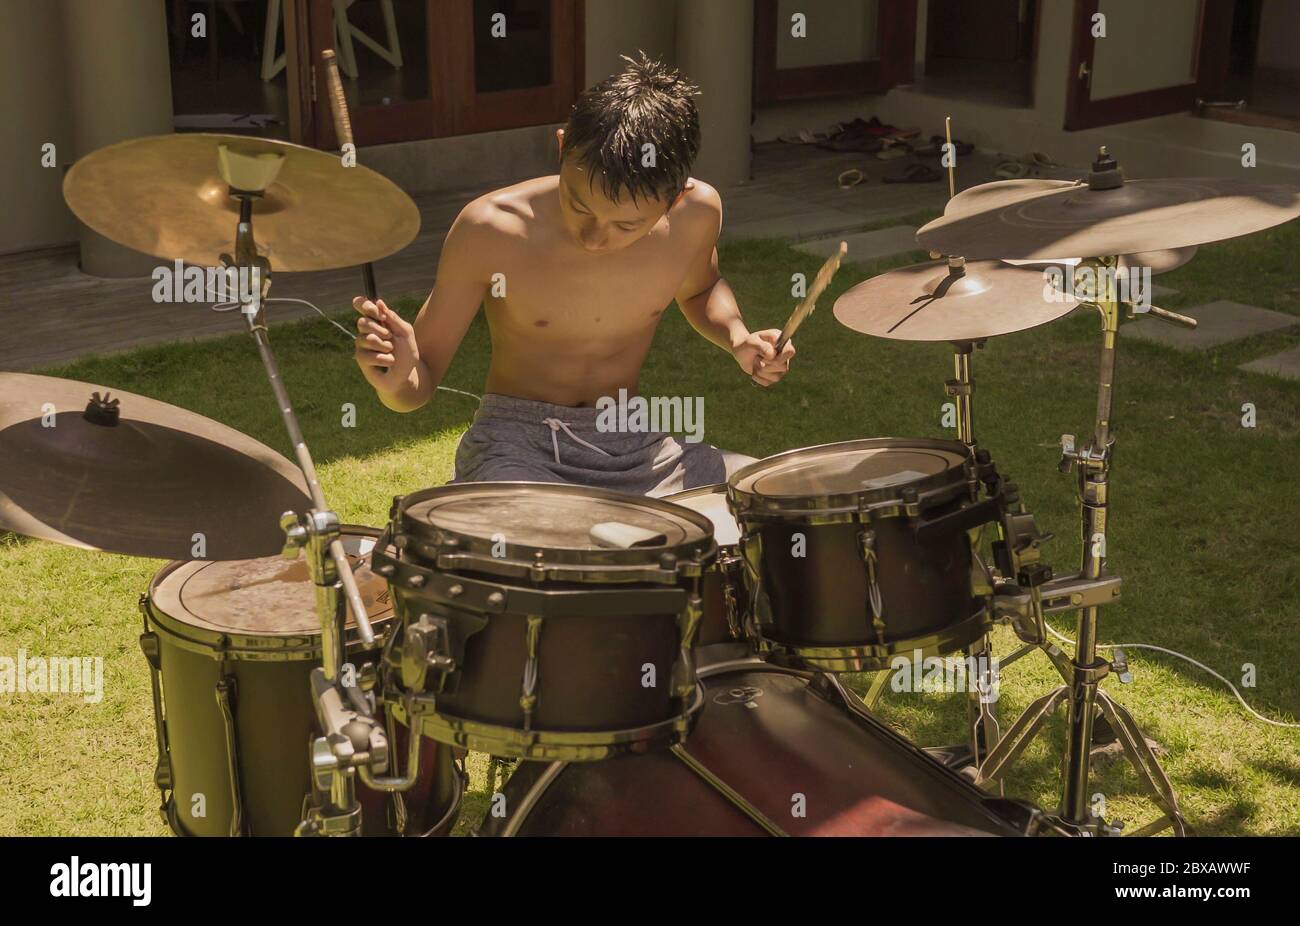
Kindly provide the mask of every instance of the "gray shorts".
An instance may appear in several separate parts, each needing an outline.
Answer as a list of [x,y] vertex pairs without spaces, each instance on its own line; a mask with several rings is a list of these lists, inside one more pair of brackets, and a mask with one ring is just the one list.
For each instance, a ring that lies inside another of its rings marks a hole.
[[755,459],[701,442],[690,443],[663,432],[600,432],[595,425],[599,411],[594,407],[568,407],[492,393],[484,395],[474,421],[462,437],[455,456],[453,483],[492,481],[526,481],[576,484],[658,497],[688,489],[725,482],[730,473]]

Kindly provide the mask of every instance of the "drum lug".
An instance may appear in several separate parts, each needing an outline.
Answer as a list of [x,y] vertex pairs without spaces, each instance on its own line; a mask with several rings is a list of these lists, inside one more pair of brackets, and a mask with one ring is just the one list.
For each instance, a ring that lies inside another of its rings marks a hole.
[[401,646],[400,672],[403,686],[408,690],[424,690],[427,673],[431,669],[444,677],[456,669],[456,662],[450,652],[448,623],[446,618],[423,613],[415,623],[406,627]]
[[240,765],[235,713],[236,681],[233,676],[223,675],[214,686],[214,693],[223,721],[226,742],[228,771],[231,791],[232,813],[229,836],[244,836],[242,793],[240,778]]
[[721,566],[725,580],[723,584],[723,598],[724,612],[729,634],[733,640],[743,640],[743,632],[740,622],[738,603],[736,597],[735,574],[731,567],[734,565],[734,561],[729,561]]
[[172,775],[159,675],[161,662],[160,657],[161,646],[157,634],[148,629],[148,595],[141,595],[139,606],[145,617],[145,631],[139,637],[139,644],[149,666],[154,715],[157,750],[157,758],[153,780],[160,793],[160,812],[165,822],[172,823],[168,810],[171,801]]
[[886,643],[885,633],[886,625],[883,615],[883,602],[878,582],[875,546],[876,535],[869,523],[864,523],[858,535],[860,547],[860,553],[865,567],[868,586],[868,618],[877,638],[877,643],[883,647]]
[[538,615],[529,615],[527,619],[526,636],[527,659],[525,664],[519,701],[523,715],[523,729],[525,733],[531,732],[533,716],[538,699],[537,691],[538,673],[538,657],[540,637],[544,619]]
[[750,605],[748,617],[742,629],[756,653],[762,653],[770,649],[763,637],[759,603],[760,598],[765,596],[760,580],[762,557],[762,548],[761,535],[747,530],[741,534],[738,544],[745,580],[743,584],[750,592]]
[[681,645],[678,658],[673,666],[671,676],[671,694],[680,700],[684,705],[689,703],[697,684],[697,677],[693,655],[693,647],[696,634],[703,615],[703,604],[697,590],[690,595],[686,606],[678,617],[678,623]]
[[143,654],[150,666],[152,671],[160,670],[160,645],[157,634],[147,630],[139,636],[139,644]]

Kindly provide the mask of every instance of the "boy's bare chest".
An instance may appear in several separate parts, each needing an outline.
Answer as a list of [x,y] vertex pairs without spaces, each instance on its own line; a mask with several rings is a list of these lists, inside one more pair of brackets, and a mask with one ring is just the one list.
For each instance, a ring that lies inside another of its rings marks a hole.
[[684,258],[675,258],[668,247],[655,247],[634,256],[630,253],[598,260],[572,260],[561,257],[547,261],[541,253],[514,262],[500,273],[496,286],[489,286],[488,309],[497,319],[518,328],[562,330],[597,337],[621,330],[640,329],[655,323],[674,298],[687,272]]

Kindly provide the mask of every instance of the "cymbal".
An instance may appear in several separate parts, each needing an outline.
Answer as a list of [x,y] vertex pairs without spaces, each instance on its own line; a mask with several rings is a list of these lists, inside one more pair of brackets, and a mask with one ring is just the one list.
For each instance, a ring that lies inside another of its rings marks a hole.
[[[247,435],[198,414],[142,396],[88,383],[22,373],[0,373],[0,529],[82,548],[165,559],[244,559],[279,553],[285,542],[278,518],[286,510],[306,511],[312,505],[301,472],[281,455]],[[206,549],[195,551],[196,534],[202,534]]]
[[[1130,267],[1149,268],[1153,276],[1178,269],[1190,261],[1200,249],[1197,245],[1180,248],[1167,248],[1120,256],[1119,263],[1120,276],[1124,275]],[[1073,266],[1079,264],[1082,258],[1047,259],[1007,260],[1003,262],[1019,267],[1040,268],[1051,266]]]
[[[1010,181],[999,181],[983,184],[958,193],[949,200],[945,208],[945,215],[970,214],[1002,207],[1019,200],[1029,193],[1048,192],[1087,187],[1082,181],[1065,181],[1040,178]],[[1153,275],[1169,272],[1183,266],[1193,258],[1198,249],[1195,245],[1181,248],[1164,248],[1120,256],[1120,269],[1125,270],[1130,266],[1149,267]],[[1056,265],[1071,265],[1079,263],[1082,257],[1058,258],[1013,259],[1005,262],[1015,265],[1039,268]]]
[[978,185],[959,192],[949,199],[944,210],[944,215],[972,214],[1006,206],[1022,200],[1032,193],[1056,192],[1061,190],[1077,188],[1084,184],[1080,181],[1069,181],[1039,178],[993,181]]
[[959,211],[942,216],[920,229],[916,237],[921,246],[947,254],[961,254],[970,259],[1051,259],[1061,255],[1108,256],[1198,245],[1257,232],[1300,216],[1300,190],[1221,178],[1177,178],[1127,181],[1113,189],[1095,190],[1082,182],[1057,189],[1058,181],[1010,180],[987,185],[997,189],[981,192],[973,187]]
[[833,309],[835,317],[846,327],[863,334],[897,340],[971,342],[1035,327],[1062,318],[1079,304],[1070,293],[1059,294],[1059,301],[1044,298],[1044,276],[997,261],[966,262],[962,272],[952,270],[946,261],[924,263],[896,269],[859,283],[840,296]]
[[219,146],[265,160],[283,157],[263,195],[252,202],[253,232],[260,252],[270,260],[272,271],[309,271],[351,266],[376,261],[403,248],[415,238],[420,226],[420,213],[410,197],[387,178],[363,166],[344,167],[338,155],[280,141],[220,134],[179,134],[133,139],[100,149],[78,160],[64,178],[63,194],[74,214],[93,230],[118,243],[150,255],[202,266],[219,266],[222,252],[233,254],[240,207],[218,169]]

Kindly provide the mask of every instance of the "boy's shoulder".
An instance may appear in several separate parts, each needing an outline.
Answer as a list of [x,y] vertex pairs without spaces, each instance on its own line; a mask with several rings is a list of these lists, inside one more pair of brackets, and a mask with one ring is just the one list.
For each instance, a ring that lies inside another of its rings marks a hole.
[[722,217],[722,204],[720,195],[717,190],[708,183],[693,178],[688,181],[688,185],[681,199],[674,207],[670,214],[674,223],[680,227],[684,225],[691,230],[693,237],[696,233],[715,241],[721,229]]
[[558,174],[529,180],[483,194],[470,202],[462,209],[454,224],[466,232],[480,236],[519,235],[548,212],[546,197],[558,188]]
[[717,189],[705,182],[691,177],[688,183],[682,205],[687,205],[695,209],[721,213],[722,206],[721,197]]

